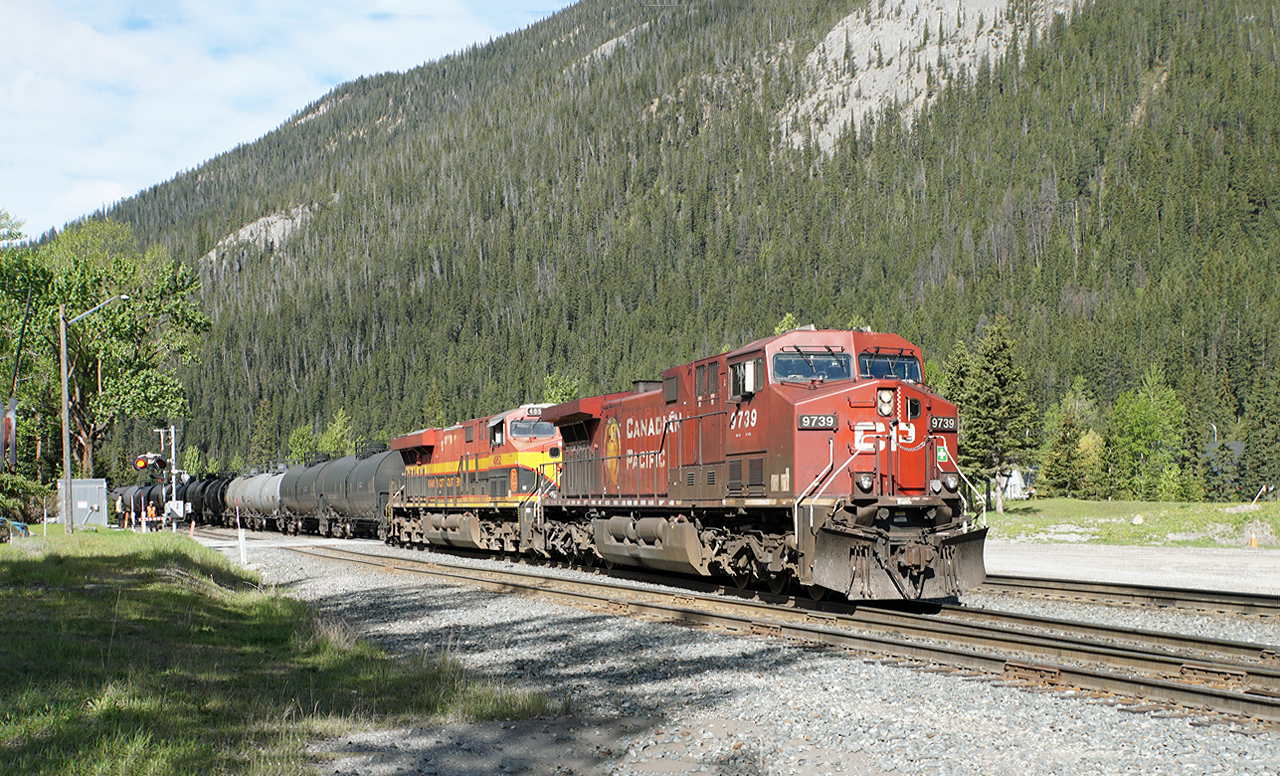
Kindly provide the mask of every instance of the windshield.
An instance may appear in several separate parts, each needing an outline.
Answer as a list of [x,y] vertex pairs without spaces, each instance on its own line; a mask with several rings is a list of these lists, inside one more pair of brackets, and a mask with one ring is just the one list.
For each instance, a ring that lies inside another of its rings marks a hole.
[[895,354],[864,354],[859,355],[859,371],[864,378],[882,378],[895,376],[901,379],[921,382],[919,361],[914,356]]
[[841,353],[811,353],[781,352],[773,355],[773,369],[774,379],[779,382],[791,381],[806,382],[817,380],[829,381],[850,379],[852,376],[850,355]]
[[514,420],[509,423],[509,432],[511,436],[544,438],[556,435],[556,428],[551,422],[526,420]]

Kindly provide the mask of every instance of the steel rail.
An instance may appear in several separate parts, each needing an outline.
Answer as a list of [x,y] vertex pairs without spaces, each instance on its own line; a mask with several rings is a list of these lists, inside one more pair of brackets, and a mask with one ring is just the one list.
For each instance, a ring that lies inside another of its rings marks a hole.
[[[980,628],[1029,628],[1058,634],[1055,638],[1085,645],[1092,643],[1083,638],[1104,639],[1153,652],[1161,649],[1200,654],[1206,660],[1248,671],[1272,683],[1271,671],[1259,668],[1257,663],[1280,667],[1280,647],[1265,644],[1214,639],[1159,631],[1142,630],[953,605],[940,605],[935,615],[925,617],[878,606],[874,603],[849,603],[838,601],[815,602],[802,598],[747,591],[703,581],[663,578],[660,582],[668,587],[674,585],[703,594],[706,600],[727,596],[737,601],[736,607],[753,607],[763,615],[782,616],[788,606],[798,609],[797,617],[812,616],[809,612],[823,612],[843,616],[859,626],[891,628],[904,620],[927,628],[939,616],[968,623]],[[616,569],[608,577],[649,583],[654,580],[649,575]],[[635,589],[627,585],[600,579],[594,585],[621,593]],[[195,533],[218,539],[226,537],[198,528]],[[583,572],[579,567],[551,564],[553,568],[569,568]],[[1240,664],[1228,663],[1223,659],[1245,661]],[[535,568],[548,568],[547,564],[535,564]],[[599,570],[586,568],[587,573]]]
[[[483,569],[327,547],[308,549],[289,547],[290,551],[325,559],[353,562],[390,570],[425,575],[451,583],[473,585],[500,592],[511,592],[607,611],[833,646],[865,653],[937,663],[985,673],[1017,683],[1031,683],[1120,695],[1280,723],[1280,691],[1265,686],[1245,689],[1184,683],[1168,676],[1133,674],[1134,667],[1195,680],[1240,683],[1256,676],[1252,665],[1247,672],[1219,663],[1188,662],[1177,657],[1109,647],[1088,648],[1042,635],[1000,633],[1000,629],[877,610],[846,615],[801,610],[758,602],[704,596],[683,592],[651,591],[596,581],[584,582],[514,570]],[[1032,654],[1063,661],[1051,664],[1026,660]],[[1097,663],[1116,665],[1120,672],[1099,669]],[[1272,682],[1276,681],[1276,671],[1262,671]]]
[[1046,578],[997,575],[988,575],[985,582],[973,592],[1004,593],[1072,600],[1123,604],[1266,616],[1280,616],[1280,596],[1140,585],[1118,584]]
[[978,623],[998,623],[1003,627],[1022,627],[1037,628],[1048,631],[1069,629],[1068,637],[1088,637],[1142,645],[1152,648],[1174,649],[1243,661],[1254,664],[1261,663],[1280,666],[1280,647],[1257,643],[1213,639],[1167,632],[1136,629],[1101,624],[1056,620],[1051,618],[950,605],[941,607],[939,616]]

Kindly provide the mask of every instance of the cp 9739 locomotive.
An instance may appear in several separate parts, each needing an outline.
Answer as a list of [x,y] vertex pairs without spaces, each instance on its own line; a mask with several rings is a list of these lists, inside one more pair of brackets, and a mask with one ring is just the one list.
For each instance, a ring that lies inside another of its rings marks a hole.
[[391,499],[387,541],[407,545],[442,545],[638,567],[701,577],[727,577],[740,586],[762,584],[779,593],[795,584],[818,596],[830,590],[850,599],[918,599],[954,596],[984,581],[983,551],[986,533],[969,518],[956,465],[957,409],[923,383],[919,349],[899,336],[865,331],[819,331],[796,330],[664,371],[660,381],[638,381],[631,391],[584,398],[553,406],[532,405],[446,429],[427,429],[393,440],[406,465],[405,483]]

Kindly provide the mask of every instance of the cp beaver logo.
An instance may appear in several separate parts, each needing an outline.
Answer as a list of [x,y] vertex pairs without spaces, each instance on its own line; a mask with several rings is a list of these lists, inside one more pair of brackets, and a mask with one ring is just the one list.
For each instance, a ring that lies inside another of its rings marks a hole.
[[616,418],[609,418],[605,429],[604,452],[605,457],[604,465],[608,483],[617,488],[620,467],[621,445],[621,432]]

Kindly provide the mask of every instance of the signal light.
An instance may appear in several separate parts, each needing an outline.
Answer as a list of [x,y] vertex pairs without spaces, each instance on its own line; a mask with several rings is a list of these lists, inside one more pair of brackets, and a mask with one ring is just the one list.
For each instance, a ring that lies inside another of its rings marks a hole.
[[135,469],[139,471],[144,471],[150,468],[158,471],[163,470],[168,466],[167,460],[161,455],[154,453],[145,453],[136,457],[134,464]]

